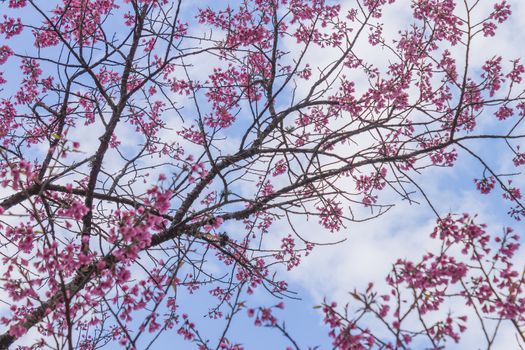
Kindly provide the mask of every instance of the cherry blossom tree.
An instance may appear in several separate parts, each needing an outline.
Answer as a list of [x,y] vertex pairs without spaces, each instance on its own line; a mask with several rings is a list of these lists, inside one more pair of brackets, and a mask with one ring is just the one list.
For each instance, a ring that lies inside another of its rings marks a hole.
[[[278,316],[293,292],[287,282],[287,271],[295,268],[314,249],[324,248],[295,227],[296,220],[307,220],[324,235],[343,234],[352,222],[375,219],[396,204],[380,195],[386,190],[395,191],[398,199],[434,205],[414,178],[434,167],[452,167],[464,159],[474,159],[482,168],[471,188],[509,207],[508,214],[519,222],[525,215],[518,173],[525,162],[522,144],[525,109],[523,77],[525,70],[518,57],[474,57],[473,49],[478,42],[489,44],[512,13],[506,0],[449,0],[257,0],[202,2],[183,0],[3,0],[0,22],[0,239],[1,269],[0,348],[43,349],[153,348],[161,333],[175,333],[187,342],[187,349],[249,349],[250,344],[240,344],[231,330],[234,318],[247,316],[255,326],[272,327],[294,349],[299,349],[298,334],[291,334]],[[517,344],[525,345],[525,270],[513,263],[521,238],[508,227],[500,235],[489,232],[473,213],[444,215],[435,210],[437,222],[432,237],[440,242],[440,251],[421,253],[421,262],[398,259],[387,279],[388,289],[377,291],[372,282],[366,291],[353,290],[346,309],[327,300],[321,307],[329,339],[335,349],[441,349],[458,340],[468,323],[464,315],[452,313],[436,321],[431,315],[442,315],[450,299],[460,299],[476,313],[481,346],[491,348],[502,322],[513,326]],[[488,155],[472,145],[496,143],[506,149],[499,159],[514,163],[513,173],[500,173]],[[219,336],[210,336],[186,300],[206,303],[208,317],[221,331]],[[394,6],[404,7],[410,15],[400,28],[390,28],[383,14]],[[253,293],[266,293],[276,300],[272,305],[255,305]],[[276,221],[289,223],[285,233],[274,229]],[[488,119],[494,122],[490,132],[480,126]]]

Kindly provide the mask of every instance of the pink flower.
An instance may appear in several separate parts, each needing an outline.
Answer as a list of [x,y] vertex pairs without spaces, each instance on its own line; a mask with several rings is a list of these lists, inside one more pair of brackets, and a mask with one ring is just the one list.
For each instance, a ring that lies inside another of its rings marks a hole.
[[4,64],[7,60],[13,53],[13,52],[10,47],[6,45],[2,45],[1,47],[0,45],[0,65]]
[[224,219],[220,217],[215,217],[217,218],[212,218],[208,220],[206,225],[203,226],[205,232],[209,232],[213,230],[211,229],[218,229],[224,221]]
[[490,193],[495,186],[496,180],[492,176],[488,178],[484,178],[480,180],[479,179],[475,179],[474,181],[476,185],[477,190],[481,192],[482,194],[486,194]]

